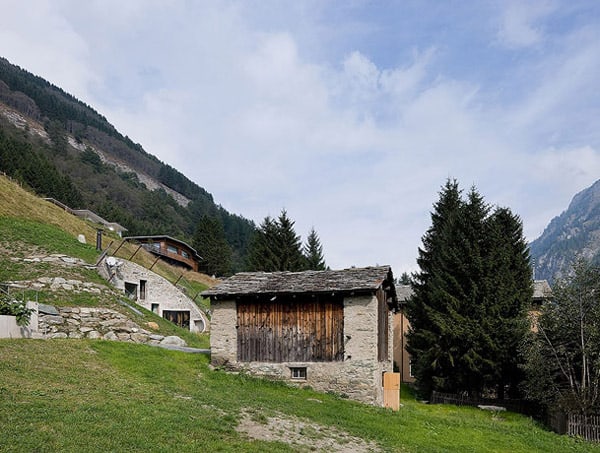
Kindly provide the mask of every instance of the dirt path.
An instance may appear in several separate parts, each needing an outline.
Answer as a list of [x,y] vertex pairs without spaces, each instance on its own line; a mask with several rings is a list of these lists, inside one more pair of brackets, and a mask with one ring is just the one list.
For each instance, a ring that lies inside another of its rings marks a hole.
[[379,446],[373,442],[369,442],[332,427],[321,425],[295,417],[283,414],[277,414],[271,417],[267,417],[259,413],[246,411],[242,415],[237,431],[257,440],[284,442],[294,446],[299,451],[320,451],[345,453],[382,452]]

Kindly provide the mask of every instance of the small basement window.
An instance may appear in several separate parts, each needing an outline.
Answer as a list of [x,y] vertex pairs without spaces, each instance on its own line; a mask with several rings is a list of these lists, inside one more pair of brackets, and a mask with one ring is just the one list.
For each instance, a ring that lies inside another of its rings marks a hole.
[[291,372],[291,379],[298,380],[306,380],[307,378],[307,368],[305,367],[292,367],[290,368]]

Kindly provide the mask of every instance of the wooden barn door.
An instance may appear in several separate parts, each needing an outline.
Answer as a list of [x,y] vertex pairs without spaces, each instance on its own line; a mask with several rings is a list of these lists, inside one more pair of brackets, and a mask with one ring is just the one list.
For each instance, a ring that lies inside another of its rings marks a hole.
[[278,297],[276,301],[265,300],[261,301],[247,300],[238,301],[237,310],[238,330],[237,334],[238,360],[242,362],[256,361],[261,362],[309,362],[342,361],[344,356],[343,331],[343,299],[327,298],[322,301],[316,297],[305,300],[298,300],[291,298]]

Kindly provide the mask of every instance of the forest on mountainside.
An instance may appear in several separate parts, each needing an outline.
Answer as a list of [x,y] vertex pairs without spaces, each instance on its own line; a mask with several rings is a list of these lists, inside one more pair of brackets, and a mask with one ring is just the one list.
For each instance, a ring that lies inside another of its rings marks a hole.
[[[54,85],[0,58],[0,106],[5,105],[5,111],[15,110],[26,119],[25,124],[16,124],[0,113],[0,170],[30,187],[41,196],[53,197],[76,209],[83,208],[92,210],[108,220],[120,223],[128,229],[127,235],[142,235],[165,234],[190,242],[202,217],[208,216],[222,223],[226,241],[233,250],[232,271],[243,270],[248,244],[256,229],[253,222],[238,215],[230,213],[214,201],[212,195],[180,172],[161,161],[115,129],[102,115]],[[189,202],[178,201],[164,189],[151,190],[140,178],[141,174],[184,196]],[[31,129],[34,124],[42,127],[48,138],[43,137]],[[69,145],[69,138],[75,141],[76,146]]]

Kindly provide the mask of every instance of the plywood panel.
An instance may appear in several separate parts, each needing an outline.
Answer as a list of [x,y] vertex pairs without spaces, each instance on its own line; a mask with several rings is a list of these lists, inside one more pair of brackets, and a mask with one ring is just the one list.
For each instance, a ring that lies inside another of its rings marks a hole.
[[400,373],[385,372],[383,376],[384,407],[389,408],[396,411],[399,410],[400,404]]

